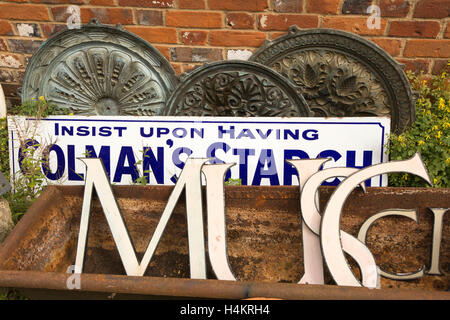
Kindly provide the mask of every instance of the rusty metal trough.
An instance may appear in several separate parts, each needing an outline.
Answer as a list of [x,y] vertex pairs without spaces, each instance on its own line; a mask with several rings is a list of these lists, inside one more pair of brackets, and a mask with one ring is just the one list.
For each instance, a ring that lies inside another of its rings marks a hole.
[[[419,280],[399,281],[381,278],[381,289],[372,289],[335,286],[327,273],[325,285],[296,285],[302,274],[302,245],[298,187],[261,187],[239,186],[226,187],[226,215],[229,259],[231,268],[240,281],[220,281],[215,279],[212,269],[208,265],[208,280],[190,280],[186,220],[184,201],[180,200],[144,277],[126,276],[100,204],[97,200],[93,202],[84,271],[81,277],[81,289],[69,290],[66,285],[68,277],[67,268],[74,264],[83,193],[83,186],[49,186],[28,211],[0,247],[0,287],[14,287],[30,298],[142,298],[177,298],[242,299],[254,297],[267,297],[285,299],[450,299],[449,287],[450,281],[450,226],[448,213],[444,218],[440,256],[440,265],[443,275],[426,275]],[[430,259],[433,219],[428,207],[450,208],[450,189],[412,188],[384,188],[368,188],[366,195],[357,189],[347,200],[341,222],[341,229],[356,236],[361,225],[370,216],[384,209],[397,208],[418,209],[418,223],[403,217],[386,217],[375,223],[368,233],[367,244],[381,269],[392,272],[412,272],[424,265],[428,271]],[[167,186],[114,186],[113,190],[139,257],[143,255],[173,187]],[[323,207],[335,187],[322,187],[320,199]]]

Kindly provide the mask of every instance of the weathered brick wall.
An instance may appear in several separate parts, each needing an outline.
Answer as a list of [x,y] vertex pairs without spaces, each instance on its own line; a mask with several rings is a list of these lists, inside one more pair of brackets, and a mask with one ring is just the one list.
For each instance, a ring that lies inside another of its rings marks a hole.
[[[80,6],[82,23],[87,23],[93,17],[106,24],[121,24],[127,29],[153,44],[169,59],[176,71],[180,73],[205,62],[226,59],[234,54],[248,54],[260,46],[266,39],[270,40],[284,33],[290,25],[296,24],[301,28],[333,28],[354,32],[378,44],[409,69],[430,74],[438,72],[450,57],[450,0],[10,0],[0,2],[0,81],[10,102],[18,102],[17,91],[20,87],[27,63],[32,55],[46,39],[56,32],[65,29],[69,14],[65,11],[72,4]],[[366,10],[371,3],[381,7],[381,29],[369,29],[366,23],[368,16]]]

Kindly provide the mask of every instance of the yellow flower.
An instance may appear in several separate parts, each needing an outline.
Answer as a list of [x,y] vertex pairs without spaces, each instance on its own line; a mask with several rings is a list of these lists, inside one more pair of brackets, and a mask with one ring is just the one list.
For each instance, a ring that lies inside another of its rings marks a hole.
[[44,101],[45,100],[44,96],[40,96],[39,99],[40,101]]
[[438,179],[436,178],[433,179],[433,184],[436,184],[438,181]]
[[70,113],[67,115],[72,116],[74,115],[74,113]]
[[442,97],[440,98],[439,99],[439,104],[438,106],[439,110],[443,110],[445,107],[445,101]]
[[447,158],[446,161],[446,163],[450,165],[450,158]]
[[418,140],[418,145],[422,145],[426,143],[422,140],[420,140],[419,142]]
[[447,75],[446,72],[443,72],[441,76],[441,77],[443,80],[446,76]]

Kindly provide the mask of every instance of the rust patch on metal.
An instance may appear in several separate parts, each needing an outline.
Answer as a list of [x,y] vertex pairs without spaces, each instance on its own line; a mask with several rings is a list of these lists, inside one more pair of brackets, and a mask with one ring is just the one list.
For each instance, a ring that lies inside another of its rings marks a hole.
[[[226,188],[226,215],[229,259],[233,271],[239,280],[229,293],[224,288],[218,298],[249,298],[242,289],[244,284],[253,283],[270,291],[254,291],[252,297],[299,298],[305,285],[296,285],[303,273],[302,262],[301,220],[298,187],[265,187],[234,186]],[[13,285],[32,289],[31,275],[37,272],[42,277],[69,277],[66,273],[67,267],[74,264],[83,193],[83,187],[65,186],[50,186],[30,209],[0,247],[0,286]],[[415,271],[424,264],[428,270],[431,255],[432,215],[428,207],[450,208],[450,189],[412,188],[368,188],[366,195],[356,189],[347,200],[341,220],[341,229],[356,236],[362,223],[370,216],[382,210],[391,208],[418,209],[418,223],[402,217],[391,217],[378,220],[368,232],[367,244],[374,255],[377,263],[383,270],[397,273]],[[136,294],[149,294],[143,286],[148,283],[147,279],[189,279],[188,245],[184,199],[180,199],[146,273],[144,277],[127,277],[99,202],[94,198],[91,215],[83,281],[102,280],[97,284],[88,283],[90,289],[83,287],[82,291],[117,292]],[[143,255],[173,187],[163,186],[114,186],[114,192],[139,258]],[[398,290],[407,289],[449,299],[450,269],[450,219],[448,213],[444,218],[440,256],[440,264],[443,276],[426,275],[421,280],[397,281],[381,278],[381,289],[369,292],[385,292],[386,298]],[[174,285],[174,291],[166,292],[161,291],[157,295],[182,296],[192,289],[198,297],[217,297],[209,290],[195,292],[200,280],[189,280],[185,291]],[[322,210],[335,188],[323,187],[320,192]],[[327,274],[325,286],[314,286],[314,292],[320,288],[336,288]],[[289,294],[281,293],[277,297],[275,292],[284,284],[291,285]],[[22,280],[4,278],[15,273],[22,274]],[[207,272],[210,279],[215,278],[208,260]],[[222,281],[206,280],[209,285],[224,285]],[[323,300],[334,296],[320,293]],[[45,289],[67,290],[64,286]],[[359,272],[350,258],[349,263]],[[354,289],[346,287],[344,291]]]

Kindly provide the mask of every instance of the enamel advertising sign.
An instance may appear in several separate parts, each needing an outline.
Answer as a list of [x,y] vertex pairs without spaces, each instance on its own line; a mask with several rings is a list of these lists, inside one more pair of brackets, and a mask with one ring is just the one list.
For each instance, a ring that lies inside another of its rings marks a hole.
[[[118,185],[138,183],[165,185],[175,184],[187,158],[198,157],[209,158],[211,163],[237,163],[227,174],[226,180],[233,179],[244,185],[298,185],[297,171],[286,160],[299,159],[332,158],[323,167],[344,167],[361,168],[388,161],[385,151],[390,129],[390,118],[268,118],[193,117],[64,116],[53,116],[39,120],[22,117],[8,117],[10,141],[10,159],[12,176],[21,172],[21,147],[43,148],[47,156],[42,165],[42,171],[51,182],[67,185],[81,185],[85,176],[85,166],[78,158],[101,158],[111,183]],[[367,181],[366,186],[387,186],[387,179],[384,174]],[[327,185],[338,185],[340,177],[326,180]]]

